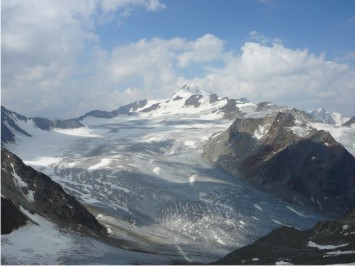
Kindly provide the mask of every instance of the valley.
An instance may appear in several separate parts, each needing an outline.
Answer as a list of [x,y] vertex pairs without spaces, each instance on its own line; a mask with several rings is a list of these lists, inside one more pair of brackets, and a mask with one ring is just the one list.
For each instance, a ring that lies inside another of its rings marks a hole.
[[[210,166],[201,159],[202,146],[210,134],[224,130],[229,126],[229,121],[215,121],[169,117],[165,119],[143,119],[139,117],[120,117],[112,119],[89,119],[83,122],[86,126],[84,133],[77,130],[62,130],[55,132],[41,132],[35,129],[30,133],[34,136],[23,145],[8,146],[28,164],[52,177],[52,179],[62,185],[67,192],[75,196],[84,204],[95,208],[97,219],[108,227],[111,234],[116,237],[135,241],[139,247],[150,252],[161,252],[163,247],[164,253],[181,257],[187,262],[207,263],[217,259],[236,248],[249,244],[278,226],[286,225],[304,229],[310,227],[317,221],[326,217],[311,211],[306,211],[273,197],[222,171]],[[63,142],[55,144],[50,134],[59,135]]]
[[[234,121],[215,111],[218,107],[206,103],[205,107],[197,111],[196,104],[173,109],[169,105],[172,101],[165,103],[167,112],[139,112],[119,115],[109,118],[87,116],[79,120],[83,127],[75,128],[43,130],[37,127],[32,120],[23,121],[19,118],[15,123],[32,137],[21,133],[16,134],[16,142],[7,142],[5,147],[21,158],[24,163],[49,176],[83,204],[107,230],[112,239],[123,240],[130,244],[123,249],[104,241],[58,230],[54,224],[50,224],[42,218],[38,223],[48,229],[49,238],[37,233],[38,227],[29,224],[9,235],[2,236],[2,262],[15,263],[118,264],[150,264],[193,263],[206,264],[217,260],[234,250],[252,243],[280,226],[288,226],[302,230],[312,228],[318,221],[335,219],[311,207],[288,202],[266,191],[211,164],[201,156],[206,143],[228,129]],[[255,113],[256,104],[240,103],[249,115],[266,116],[269,112]],[[52,245],[57,241],[51,258],[42,255],[42,244]],[[20,239],[21,232],[32,239],[34,248],[24,248]],[[188,94],[182,100],[183,104],[192,94]],[[17,246],[15,258],[13,249]],[[199,101],[204,97],[194,97]]]

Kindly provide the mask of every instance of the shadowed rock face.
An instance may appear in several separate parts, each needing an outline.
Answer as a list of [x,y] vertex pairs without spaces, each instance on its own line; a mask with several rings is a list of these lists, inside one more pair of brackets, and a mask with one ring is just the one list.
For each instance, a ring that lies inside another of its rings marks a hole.
[[146,113],[156,110],[160,108],[160,104],[158,103],[152,105],[151,106],[146,108],[141,111],[144,113]]
[[202,104],[199,101],[199,100],[204,97],[201,95],[197,95],[198,94],[194,95],[191,95],[185,102],[184,106],[194,106],[195,108],[200,106]]
[[6,203],[10,212],[17,213],[13,208],[19,205],[32,213],[37,213],[44,217],[48,217],[60,226],[64,227],[71,228],[85,232],[96,232],[105,233],[105,229],[88,210],[77,201],[74,197],[69,195],[63,190],[61,186],[53,181],[47,176],[26,165],[16,156],[2,147],[1,156],[2,160],[1,179],[1,193],[6,199],[12,201],[14,206]]
[[123,114],[128,114],[135,111],[139,108],[140,108],[144,107],[147,103],[148,102],[145,98],[144,100],[137,101],[124,106],[119,107],[117,110],[112,111],[112,113],[116,115]]
[[85,126],[81,124],[78,119],[73,118],[75,119],[59,120],[54,120],[52,121],[45,118],[37,117],[31,118],[31,120],[35,123],[37,127],[43,130],[49,130],[52,128],[59,128],[63,129],[78,128]]
[[312,129],[306,129],[299,125],[305,131],[301,137],[294,132],[297,119],[290,113],[277,113],[263,118],[256,118],[236,119],[229,129],[216,137],[212,137],[205,146],[203,156],[215,164],[236,176],[241,176],[286,200],[302,205],[309,205],[331,214],[342,214],[355,206],[355,159],[341,144],[337,143],[329,133]]
[[81,120],[87,117],[91,117],[89,116],[100,118],[111,118],[116,117],[114,116],[116,115],[111,112],[96,110],[92,110],[94,111],[91,111],[80,117],[79,116],[79,120]]
[[345,124],[344,122],[343,126],[350,126],[354,124],[355,124],[355,116],[354,116],[349,119],[351,120],[348,120]]
[[217,101],[218,101],[218,97],[217,94],[213,94],[209,95],[209,103],[211,104]]
[[254,243],[248,246],[244,247],[229,254],[222,259],[212,264],[232,264],[236,265],[243,264],[274,264],[281,261],[296,264],[318,264],[323,265],[328,264],[351,263],[355,262],[355,244],[353,231],[355,233],[355,210],[346,215],[341,219],[337,221],[327,221],[318,223],[314,228],[304,231],[300,231],[291,227],[283,227],[276,229],[266,236],[258,240]]
[[8,234],[12,232],[14,230],[26,224],[28,220],[28,218],[20,211],[18,207],[14,205],[12,201],[5,198],[1,197],[1,234]]
[[234,99],[229,99],[226,105],[221,108],[220,110],[223,112],[224,112],[224,118],[230,118],[235,117],[240,114],[241,114],[241,112],[237,106],[236,108],[236,100]]
[[270,111],[276,112],[286,108],[288,107],[279,105],[269,102],[260,102],[257,106],[255,112]]
[[1,106],[1,142],[3,143],[10,142],[14,142],[15,140],[15,134],[9,129],[12,128],[18,132],[27,136],[29,137],[32,136],[22,129],[14,122],[14,118],[18,120],[27,121],[27,118],[14,112],[7,110],[5,107]]

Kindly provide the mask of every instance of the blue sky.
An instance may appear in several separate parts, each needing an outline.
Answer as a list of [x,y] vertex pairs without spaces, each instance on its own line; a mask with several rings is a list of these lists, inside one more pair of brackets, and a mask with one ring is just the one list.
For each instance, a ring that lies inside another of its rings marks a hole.
[[120,19],[114,20],[100,28],[97,32],[101,39],[103,46],[107,49],[111,49],[118,45],[139,40],[143,38],[161,37],[169,39],[179,36],[189,39],[195,39],[209,32],[226,41],[226,49],[234,50],[242,45],[245,41],[249,40],[248,35],[251,31],[256,31],[270,38],[279,38],[290,48],[307,48],[316,53],[325,52],[331,56],[348,53],[354,49],[355,37],[355,1],[336,0],[332,1],[322,0],[308,0],[282,1],[272,0],[268,1],[248,0],[224,0],[220,1],[212,0],[172,0],[163,2],[167,8],[158,12],[147,12],[141,9],[131,16],[121,21],[119,27]]
[[111,110],[135,100],[146,98],[161,98],[168,97],[185,83],[193,83],[200,87],[231,98],[246,97],[255,102],[267,100],[308,110],[320,107],[350,115],[355,115],[355,1],[351,0],[244,0],[82,0],[78,1],[62,0],[29,0],[25,1],[3,0],[2,8],[2,105],[26,115],[38,115],[61,118],[78,116],[92,109]]

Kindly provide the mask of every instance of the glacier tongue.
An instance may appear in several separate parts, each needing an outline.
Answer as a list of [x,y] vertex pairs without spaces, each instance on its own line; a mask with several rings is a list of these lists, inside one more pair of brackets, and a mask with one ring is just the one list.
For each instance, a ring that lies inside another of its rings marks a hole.
[[[294,206],[261,191],[246,183],[210,166],[201,159],[202,145],[212,134],[228,129],[230,120],[215,120],[178,116],[162,116],[148,119],[141,115],[135,116],[120,116],[110,119],[87,118],[82,122],[87,126],[84,133],[68,134],[71,132],[53,131],[40,134],[33,130],[33,136],[20,145],[8,144],[9,148],[35,168],[48,174],[82,202],[86,204],[107,227],[112,235],[139,243],[145,250],[177,256],[188,262],[206,263],[218,259],[236,248],[248,244],[282,224],[299,228],[308,228],[324,218],[313,212]],[[49,163],[43,162],[43,158],[57,158]],[[90,137],[85,133],[90,130]]]

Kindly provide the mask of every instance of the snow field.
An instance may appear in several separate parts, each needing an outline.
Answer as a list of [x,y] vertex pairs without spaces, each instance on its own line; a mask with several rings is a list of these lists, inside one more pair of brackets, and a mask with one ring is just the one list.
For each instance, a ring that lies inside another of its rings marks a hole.
[[355,156],[355,124],[350,127],[335,127],[327,124],[321,123],[311,123],[311,126],[319,130],[323,130],[330,133],[335,140],[340,143],[354,156]]
[[321,245],[314,243],[316,242],[310,241],[308,243],[308,247],[312,247],[322,250],[328,250],[335,249],[347,246],[350,244],[344,244],[336,246],[334,245]]

